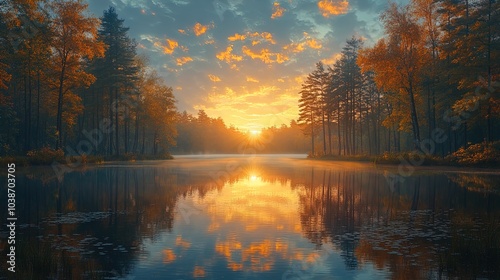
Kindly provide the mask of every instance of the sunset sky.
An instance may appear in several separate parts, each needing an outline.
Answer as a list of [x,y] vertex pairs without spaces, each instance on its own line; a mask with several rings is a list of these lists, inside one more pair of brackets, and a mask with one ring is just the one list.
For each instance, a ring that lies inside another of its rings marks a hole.
[[114,6],[120,18],[125,19],[125,26],[130,27],[129,35],[138,42],[139,53],[149,57],[149,63],[174,90],[179,110],[194,114],[200,109],[204,109],[210,117],[222,117],[226,123],[244,130],[256,130],[274,125],[287,124],[298,116],[298,93],[304,77],[314,69],[316,62],[322,61],[326,64],[332,64],[344,45],[345,41],[354,35],[364,37],[366,46],[373,44],[382,33],[378,15],[389,5],[387,0],[357,0],[345,1],[311,0],[307,1],[291,0],[274,1],[254,0],[229,0],[221,1],[199,0],[146,1],[138,0],[88,0],[90,12],[99,17],[110,6]]

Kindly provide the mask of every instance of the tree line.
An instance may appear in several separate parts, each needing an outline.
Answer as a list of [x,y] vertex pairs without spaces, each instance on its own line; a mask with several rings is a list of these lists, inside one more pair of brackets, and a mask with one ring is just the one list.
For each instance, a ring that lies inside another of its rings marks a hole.
[[40,0],[36,1],[20,0],[0,1],[0,128],[0,156],[13,155],[24,155],[39,151],[46,151],[49,155],[58,150],[71,155],[95,154],[116,157],[143,155],[161,156],[170,152],[178,154],[223,153],[303,153],[307,151],[299,126],[294,120],[287,126],[265,128],[260,135],[251,135],[232,126],[227,126],[221,118],[211,118],[201,109],[197,116],[177,111],[172,88],[165,85],[156,72],[151,70],[146,57],[137,54],[137,43],[128,36],[128,29],[113,7],[108,8],[99,19],[88,14],[87,4],[78,0]]
[[374,155],[386,152],[397,152],[413,150],[444,156],[475,143],[490,143],[500,139],[500,126],[498,122],[500,115],[500,5],[498,1],[488,0],[412,0],[408,5],[402,6],[392,3],[380,16],[384,29],[384,36],[371,47],[363,46],[363,39],[355,37],[348,40],[339,58],[333,65],[325,67],[321,62],[317,63],[315,70],[310,73],[301,87],[299,105],[300,114],[299,122],[304,125],[304,133],[310,137],[310,150],[313,155]]
[[103,155],[118,156],[125,154],[164,154],[175,142],[176,131],[175,127],[176,107],[172,88],[165,85],[158,75],[148,67],[147,58],[136,54],[137,43],[127,35],[129,28],[124,26],[124,20],[119,18],[113,6],[105,11],[100,19],[88,14],[87,4],[79,0],[34,0],[0,1],[0,133],[0,155],[25,154],[29,151],[46,147],[65,150],[68,146],[82,154],[92,152]]
[[307,153],[307,140],[302,134],[301,127],[296,121],[292,120],[289,125],[273,126],[265,128],[257,134],[253,134],[248,131],[241,130],[231,125],[227,126],[221,118],[212,118],[208,116],[204,110],[199,110],[197,115],[193,116],[185,111],[177,114],[176,125],[176,129],[178,133],[176,146],[171,148],[172,154],[212,154],[216,153],[223,154],[248,154],[271,153]]

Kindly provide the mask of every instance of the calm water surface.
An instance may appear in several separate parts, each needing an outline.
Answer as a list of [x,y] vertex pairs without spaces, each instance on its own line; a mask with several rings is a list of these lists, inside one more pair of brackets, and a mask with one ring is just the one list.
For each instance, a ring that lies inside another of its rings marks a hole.
[[[273,155],[248,157],[226,156],[179,156],[176,160],[109,164],[67,172],[60,182],[50,168],[30,168],[18,171],[16,192],[18,222],[16,246],[16,276],[6,274],[7,232],[5,225],[0,229],[1,278],[24,279],[359,279],[447,279],[500,278],[500,173],[494,172],[435,169],[419,170],[399,181],[390,179],[398,172],[396,167],[374,167],[370,164],[311,161],[299,156],[279,156]],[[0,198],[3,206],[7,199],[6,184],[2,183]],[[0,219],[6,222],[7,212],[2,210]],[[0,178],[6,182],[5,173]]]

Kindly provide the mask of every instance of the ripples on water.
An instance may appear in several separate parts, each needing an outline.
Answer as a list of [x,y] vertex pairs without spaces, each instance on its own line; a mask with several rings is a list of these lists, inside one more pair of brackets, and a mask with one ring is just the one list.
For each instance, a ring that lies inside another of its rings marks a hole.
[[[376,279],[500,278],[500,174],[418,171],[401,183],[389,184],[387,178],[391,170],[378,169],[366,164],[313,162],[298,156],[273,156],[252,157],[204,156],[186,156],[175,160],[127,164],[119,163],[87,168],[66,174],[60,183],[50,169],[32,168],[19,172],[16,192],[19,224],[17,246],[17,279],[190,279],[195,278],[218,279]],[[6,270],[6,231],[3,227],[1,248],[2,276]],[[0,199],[6,201],[6,191],[4,186]],[[6,221],[6,213],[2,212],[2,219]]]

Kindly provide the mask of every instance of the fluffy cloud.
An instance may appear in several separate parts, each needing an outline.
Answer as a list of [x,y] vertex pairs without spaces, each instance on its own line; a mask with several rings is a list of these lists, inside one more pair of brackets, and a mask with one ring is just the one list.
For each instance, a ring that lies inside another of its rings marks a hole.
[[274,39],[272,34],[268,32],[247,32],[246,34],[242,34],[236,33],[235,34],[228,37],[227,39],[232,42],[237,41],[244,41],[248,39],[252,41],[253,46],[254,45],[259,43],[253,43],[254,42],[259,42],[260,44],[260,40],[271,43],[272,44],[276,44],[276,42]]
[[165,40],[166,44],[162,44],[159,42],[155,42],[154,45],[161,48],[164,54],[172,54],[175,50],[175,49],[179,47],[178,41],[171,39],[167,39]]
[[321,13],[324,17],[329,17],[333,15],[345,14],[348,10],[348,7],[349,3],[345,0],[338,1],[326,0],[322,0],[318,2],[318,7]]
[[235,33],[235,34],[229,37],[228,36],[228,40],[233,42],[234,41],[244,41],[246,38],[246,36],[241,34]]
[[196,36],[200,36],[204,34],[210,27],[209,25],[203,25],[199,23],[196,23],[193,28],[193,31]]
[[247,82],[251,82],[258,83],[260,82],[256,79],[252,77],[248,76],[247,75],[246,79]]
[[210,74],[208,74],[209,79],[213,82],[220,82],[221,80],[218,76]]
[[284,46],[283,49],[289,51],[293,53],[300,53],[306,50],[306,48],[314,49],[318,50],[322,48],[322,44],[320,40],[316,38],[312,38],[308,33],[304,33],[304,38],[302,38],[300,42],[294,42]]
[[283,15],[286,10],[280,6],[281,5],[277,2],[276,1],[273,5],[273,14],[271,16],[272,19],[278,18],[283,16]]
[[[367,44],[380,36],[376,29],[380,24],[376,21],[379,12],[387,6],[386,1],[368,0],[259,1],[232,0],[210,1],[176,0],[172,1],[120,0],[87,0],[91,12],[98,17],[111,5],[116,7],[119,17],[125,20],[124,25],[130,27],[129,36],[136,39],[139,45],[138,53],[150,58],[150,67],[156,70],[169,86],[176,89],[179,110],[195,113],[196,108],[207,108],[210,116],[223,117],[226,122],[243,128],[248,122],[248,115],[255,114],[255,122],[265,127],[266,114],[271,110],[277,114],[286,114],[287,121],[297,117],[297,96],[303,78],[314,69],[314,64],[319,60],[331,65],[347,40],[354,34],[367,37]],[[280,87],[270,95],[258,94],[260,87]],[[222,94],[217,99],[208,98],[214,92]]]
[[193,59],[192,58],[187,56],[188,57],[180,57],[176,59],[176,62],[178,66],[181,66],[189,62],[193,61]]
[[231,63],[235,61],[240,61],[244,58],[242,56],[236,55],[232,53],[233,49],[233,46],[231,45],[227,47],[225,51],[219,52],[216,56],[216,58],[227,63]]

